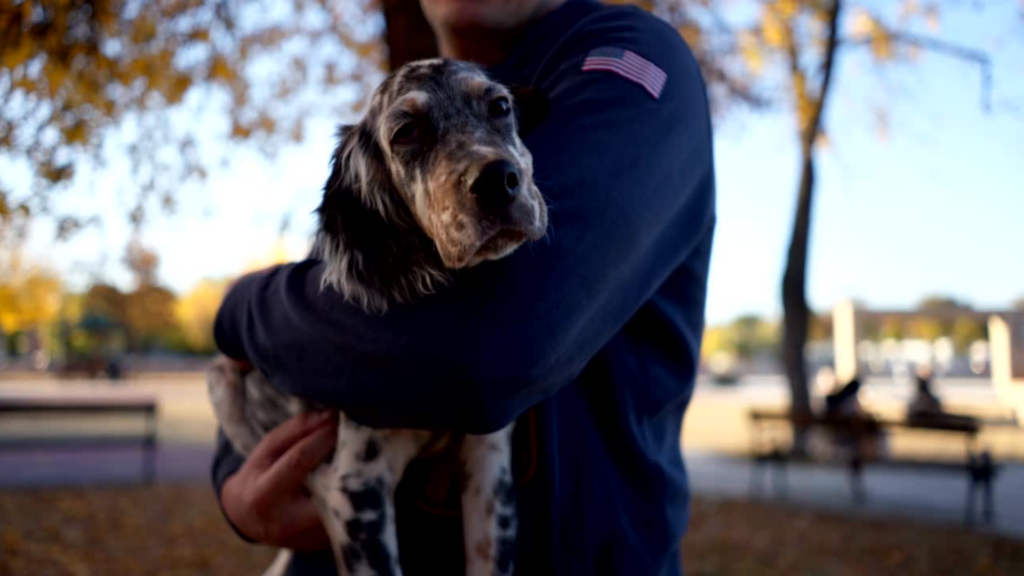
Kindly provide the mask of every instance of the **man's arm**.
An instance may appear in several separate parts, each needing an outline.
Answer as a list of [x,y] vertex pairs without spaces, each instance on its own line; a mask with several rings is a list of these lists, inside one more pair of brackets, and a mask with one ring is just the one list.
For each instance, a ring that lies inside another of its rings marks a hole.
[[[714,217],[713,172],[708,105],[697,65],[673,29],[646,18],[594,41],[580,42],[540,88],[547,93],[552,109],[548,120],[531,133],[526,143],[533,153],[538,185],[549,201],[551,226],[545,239],[523,247],[510,257],[459,273],[452,286],[381,316],[364,313],[320,285],[321,265],[315,260],[288,265],[242,279],[226,298],[214,327],[218,344],[228,356],[251,361],[287,392],[340,407],[355,420],[376,427],[450,428],[479,433],[496,430],[574,378],[711,231]],[[636,83],[609,72],[581,72],[582,61],[591,50],[607,46],[631,49],[663,69],[668,79],[658,100]]]
[[334,450],[337,433],[336,411],[304,413],[287,420],[263,437],[247,459],[236,453],[222,432],[218,430],[216,451],[213,459],[212,478],[218,501],[226,519],[239,536],[248,542],[258,542],[296,550],[314,550],[327,548],[329,541],[317,511],[304,486],[306,478]]

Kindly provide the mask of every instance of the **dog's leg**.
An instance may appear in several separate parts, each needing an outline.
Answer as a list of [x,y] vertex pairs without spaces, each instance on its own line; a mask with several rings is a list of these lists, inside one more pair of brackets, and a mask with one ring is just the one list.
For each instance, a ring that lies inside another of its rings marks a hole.
[[516,503],[511,468],[511,443],[513,424],[504,429],[486,436],[466,435],[461,448],[461,457],[466,476],[463,486],[462,505],[466,563],[466,576],[512,576],[517,525]]
[[401,576],[395,521],[394,492],[408,464],[422,449],[431,436],[427,431],[370,429],[341,416],[339,423],[338,438],[334,456],[330,464],[322,466],[313,473],[307,483],[331,540],[339,574],[343,576]]
[[230,360],[223,356],[218,356],[211,364],[207,371],[208,394],[219,424],[234,448],[243,455],[248,455],[259,441],[260,437],[249,423],[245,408],[245,376]]
[[292,551],[285,549],[281,549],[272,564],[263,572],[261,576],[286,576],[292,557]]

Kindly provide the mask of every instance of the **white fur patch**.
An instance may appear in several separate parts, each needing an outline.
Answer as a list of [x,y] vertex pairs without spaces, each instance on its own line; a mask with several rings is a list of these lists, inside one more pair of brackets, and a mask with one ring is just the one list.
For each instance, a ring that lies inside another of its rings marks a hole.
[[508,566],[507,572],[500,571],[497,564],[502,538],[514,538],[516,529],[515,522],[502,528],[500,518],[515,518],[514,502],[502,501],[499,497],[499,484],[512,481],[510,466],[511,458],[511,439],[513,424],[503,429],[486,436],[467,435],[463,442],[460,455],[467,474],[462,496],[464,544],[466,559],[466,576],[511,576],[512,567]]
[[420,107],[426,107],[430,101],[430,96],[427,92],[419,90],[413,90],[404,94],[393,103],[393,106],[406,105],[410,103]]

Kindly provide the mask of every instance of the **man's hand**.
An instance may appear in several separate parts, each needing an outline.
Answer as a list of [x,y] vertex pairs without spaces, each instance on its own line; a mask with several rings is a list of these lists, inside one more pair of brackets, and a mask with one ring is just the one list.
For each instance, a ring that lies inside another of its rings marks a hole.
[[335,446],[337,430],[337,412],[307,412],[292,418],[271,431],[261,440],[240,469],[226,480],[222,487],[221,502],[227,516],[237,529],[253,540],[270,545],[302,551],[307,551],[327,548],[330,542],[313,503],[303,485],[305,479],[331,452]]

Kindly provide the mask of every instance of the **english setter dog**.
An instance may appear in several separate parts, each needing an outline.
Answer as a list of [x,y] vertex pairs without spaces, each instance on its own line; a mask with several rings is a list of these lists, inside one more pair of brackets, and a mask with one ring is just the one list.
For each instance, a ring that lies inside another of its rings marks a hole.
[[[393,72],[376,90],[364,118],[357,125],[341,127],[321,205],[313,252],[324,262],[322,285],[372,313],[385,313],[388,307],[429,293],[449,279],[448,271],[502,258],[527,241],[542,238],[547,228],[547,207],[533,180],[532,157],[518,136],[524,122],[510,89],[489,79],[478,66],[459,61],[436,59],[410,63]],[[370,429],[341,416],[335,453],[305,481],[331,540],[339,575],[400,575],[393,495],[407,465],[419,455],[456,442],[463,470],[462,503],[466,576],[506,576],[512,573],[516,519],[510,459],[512,426],[486,436],[394,429]],[[266,432],[289,417],[311,408],[306,402],[278,391],[258,370],[243,374],[222,358],[215,361],[208,374],[209,395],[223,431],[239,453],[248,454]],[[287,565],[287,556],[278,556],[277,570]]]

